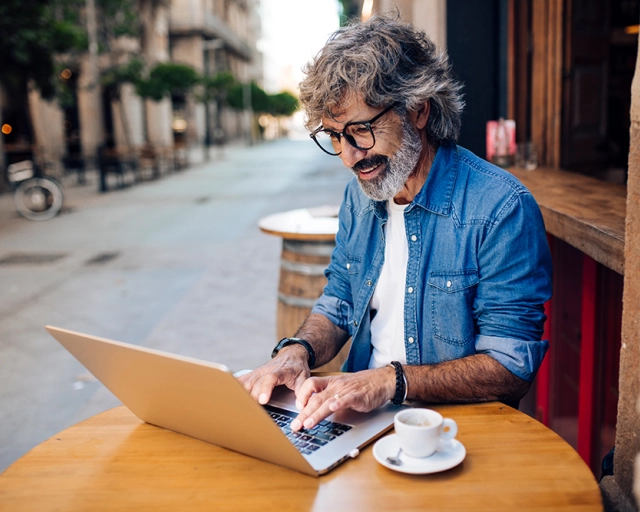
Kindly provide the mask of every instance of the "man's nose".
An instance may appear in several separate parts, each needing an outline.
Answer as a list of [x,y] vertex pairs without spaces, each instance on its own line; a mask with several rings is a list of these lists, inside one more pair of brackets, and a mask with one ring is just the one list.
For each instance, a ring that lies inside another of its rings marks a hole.
[[347,141],[345,137],[341,137],[341,152],[340,157],[343,163],[347,168],[351,169],[354,165],[365,157],[367,152],[366,150],[361,150],[353,146]]

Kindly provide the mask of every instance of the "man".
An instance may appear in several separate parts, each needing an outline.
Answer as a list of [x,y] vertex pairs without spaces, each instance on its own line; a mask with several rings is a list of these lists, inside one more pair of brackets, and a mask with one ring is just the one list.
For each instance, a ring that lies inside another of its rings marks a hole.
[[[294,339],[285,339],[275,348],[273,360],[239,379],[260,403],[267,403],[276,384],[294,389],[300,413],[291,428],[310,428],[333,412],[345,408],[367,412],[391,400],[396,405],[407,399],[429,402],[517,401],[527,392],[548,347],[543,340],[544,304],[551,295],[551,262],[542,219],[533,197],[514,177],[456,145],[462,107],[460,87],[451,77],[447,59],[422,32],[397,20],[381,16],[338,30],[307,68],[300,95],[312,137],[324,152],[339,156],[355,176],[346,190],[340,212],[336,247],[327,270],[328,285]],[[336,355],[350,336],[353,343],[342,376],[310,378],[310,367],[323,365]]]

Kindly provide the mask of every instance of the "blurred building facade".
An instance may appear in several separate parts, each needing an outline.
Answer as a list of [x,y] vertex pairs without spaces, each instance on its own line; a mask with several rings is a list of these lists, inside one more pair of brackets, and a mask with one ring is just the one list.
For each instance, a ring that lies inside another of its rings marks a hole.
[[[77,67],[65,71],[69,76],[64,78],[73,96],[70,104],[61,106],[59,101],[43,101],[35,87],[28,95],[34,141],[27,141],[27,136],[16,133],[4,138],[5,164],[11,163],[11,152],[17,152],[15,159],[22,158],[20,148],[30,143],[44,159],[60,167],[63,162],[76,159],[92,165],[101,146],[108,145],[123,151],[135,151],[144,146],[171,148],[177,144],[192,148],[202,147],[206,144],[250,137],[251,121],[247,113],[232,110],[214,101],[203,103],[196,94],[178,95],[158,101],[140,98],[131,84],[121,84],[117,98],[110,97],[101,85],[99,76],[104,70],[127,61],[131,55],[139,56],[148,70],[158,63],[169,62],[187,64],[203,75],[211,75],[228,70],[240,82],[254,81],[260,84],[262,76],[262,59],[256,47],[257,40],[260,35],[259,0],[138,0],[138,20],[141,26],[140,38],[122,37],[113,41],[109,52],[99,54],[87,52],[79,57]],[[12,99],[0,90],[0,119],[11,118]]]
[[[190,65],[203,75],[212,75],[221,71],[229,71],[241,83],[260,82],[262,77],[262,59],[256,48],[260,32],[260,19],[256,8],[258,0],[171,0],[169,34],[172,60]],[[248,111],[240,114],[229,110],[217,112],[218,105],[198,103],[191,97],[180,105],[174,105],[174,120],[188,120],[187,140],[203,145],[224,137],[234,139],[250,136],[251,125]]]

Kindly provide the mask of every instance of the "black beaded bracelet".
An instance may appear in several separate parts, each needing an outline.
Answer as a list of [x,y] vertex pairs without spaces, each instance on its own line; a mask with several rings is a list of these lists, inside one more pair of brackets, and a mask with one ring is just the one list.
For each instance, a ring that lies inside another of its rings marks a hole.
[[388,364],[393,367],[394,367],[395,371],[396,379],[396,385],[395,394],[391,402],[394,406],[398,406],[402,404],[406,398],[406,390],[407,392],[406,380],[403,369],[401,363],[396,361],[392,361]]

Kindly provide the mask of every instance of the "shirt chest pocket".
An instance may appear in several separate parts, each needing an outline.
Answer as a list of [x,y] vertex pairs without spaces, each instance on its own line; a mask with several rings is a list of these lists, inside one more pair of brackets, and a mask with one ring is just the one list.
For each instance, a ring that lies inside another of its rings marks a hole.
[[461,346],[473,341],[475,334],[475,327],[473,317],[473,304],[478,282],[478,273],[474,268],[460,271],[447,271],[431,272],[428,282],[431,299],[431,317],[434,336],[450,344]]

